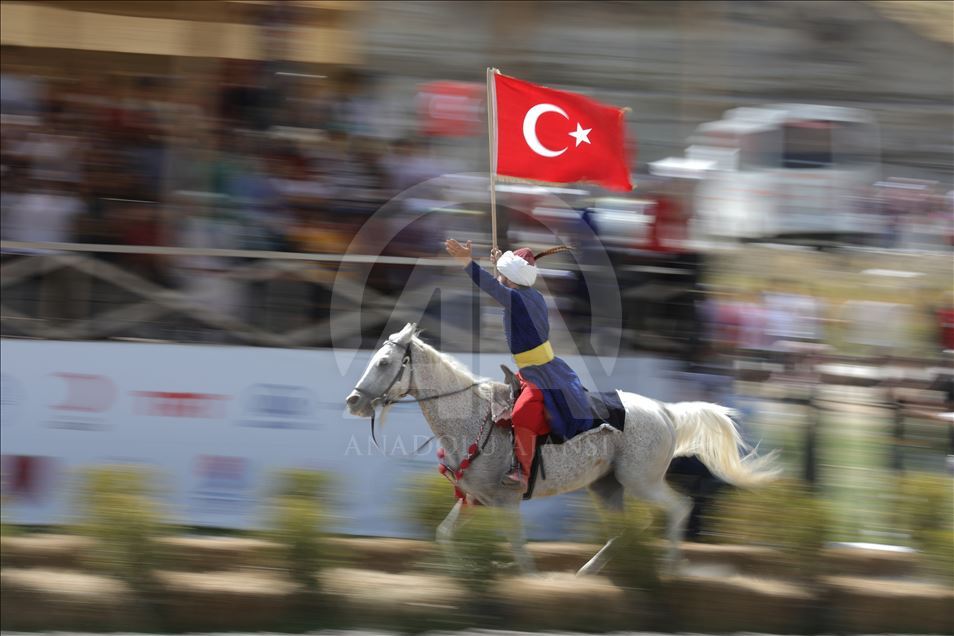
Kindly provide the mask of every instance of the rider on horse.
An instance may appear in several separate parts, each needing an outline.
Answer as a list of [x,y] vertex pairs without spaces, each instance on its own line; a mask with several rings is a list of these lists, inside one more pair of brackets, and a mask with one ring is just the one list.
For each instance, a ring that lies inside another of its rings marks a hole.
[[552,433],[567,439],[589,428],[592,421],[587,393],[574,371],[561,359],[555,356],[548,339],[549,325],[547,305],[543,295],[532,287],[537,277],[536,259],[568,249],[564,247],[553,248],[536,255],[528,248],[500,253],[499,249],[491,252],[491,260],[497,266],[498,275],[496,279],[472,260],[471,241],[464,245],[451,238],[446,243],[447,252],[466,265],[466,270],[476,285],[504,307],[504,328],[509,348],[519,369],[520,394],[513,406],[512,416],[517,464],[505,479],[505,483],[527,487],[538,436]]

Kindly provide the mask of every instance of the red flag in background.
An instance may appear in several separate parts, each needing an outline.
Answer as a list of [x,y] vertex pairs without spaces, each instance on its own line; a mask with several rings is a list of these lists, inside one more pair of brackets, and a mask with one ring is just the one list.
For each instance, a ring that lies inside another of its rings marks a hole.
[[496,172],[500,176],[554,183],[591,182],[610,189],[628,191],[632,189],[625,146],[624,109],[608,106],[577,94],[547,88],[499,74],[494,74],[497,141]]
[[424,85],[419,89],[418,104],[421,132],[427,136],[458,137],[474,136],[481,133],[483,122],[482,111],[487,93],[483,84],[451,81],[436,81]]

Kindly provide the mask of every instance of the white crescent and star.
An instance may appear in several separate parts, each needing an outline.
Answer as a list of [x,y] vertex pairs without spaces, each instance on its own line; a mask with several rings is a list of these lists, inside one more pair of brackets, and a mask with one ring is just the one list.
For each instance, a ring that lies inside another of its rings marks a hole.
[[[560,115],[566,119],[570,119],[564,110],[552,104],[542,103],[531,107],[526,114],[523,123],[523,134],[527,144],[533,152],[544,157],[554,158],[561,155],[566,151],[567,147],[557,150],[549,149],[541,143],[537,135],[536,129],[538,120],[543,114],[552,112]],[[591,143],[588,138],[591,128],[584,129],[578,121],[576,131],[567,134],[576,140],[576,148],[582,143]]]
[[588,134],[591,132],[592,128],[583,129],[580,123],[577,123],[577,128],[575,132],[567,133],[572,137],[576,138],[576,146],[578,147],[581,143],[585,143],[589,144]]

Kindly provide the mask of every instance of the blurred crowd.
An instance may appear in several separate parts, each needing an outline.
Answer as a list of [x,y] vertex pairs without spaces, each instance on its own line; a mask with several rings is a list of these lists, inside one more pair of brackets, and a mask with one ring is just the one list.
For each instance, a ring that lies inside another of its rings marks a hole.
[[258,62],[231,62],[225,65],[222,78],[184,81],[163,77],[110,77],[70,83],[47,83],[29,75],[3,75],[2,191],[4,240],[205,247],[330,253],[343,253],[360,224],[394,193],[440,172],[441,167],[429,159],[427,148],[414,138],[387,141],[371,134],[374,104],[364,93],[368,78],[354,71],[333,80],[321,77],[286,77]]
[[[3,234],[5,240],[206,247],[332,253],[343,253],[360,225],[388,199],[433,176],[481,168],[476,156],[467,164],[451,159],[438,138],[422,136],[420,123],[407,122],[403,138],[386,137],[379,132],[384,106],[374,94],[372,76],[350,70],[334,78],[278,71],[266,62],[227,61],[217,76],[105,76],[93,79],[51,82],[29,74],[3,73],[1,154]],[[883,247],[910,246],[916,234],[950,233],[954,195],[935,182],[888,178],[855,195],[852,208],[881,222]],[[420,254],[419,236],[394,247],[395,253]],[[646,195],[647,176],[640,176],[640,193]],[[692,200],[684,200],[685,212],[691,217]]]
[[756,291],[740,288],[714,288],[702,302],[701,310],[711,354],[715,357],[723,356],[730,360],[767,358],[841,351],[864,355],[876,361],[908,356],[916,352],[931,355],[954,350],[954,294],[947,293],[935,298],[915,299],[899,294],[890,299],[872,283],[860,291],[868,297],[832,300],[796,280],[774,280],[763,290]]

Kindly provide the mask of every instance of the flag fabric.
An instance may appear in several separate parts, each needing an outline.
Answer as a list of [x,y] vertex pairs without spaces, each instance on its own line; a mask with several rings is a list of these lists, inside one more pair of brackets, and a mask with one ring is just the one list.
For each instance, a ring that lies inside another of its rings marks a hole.
[[496,72],[493,76],[496,120],[496,174],[505,177],[551,183],[590,182],[613,190],[628,191],[632,189],[625,145],[624,109],[603,104],[581,95],[547,88],[500,74]]

